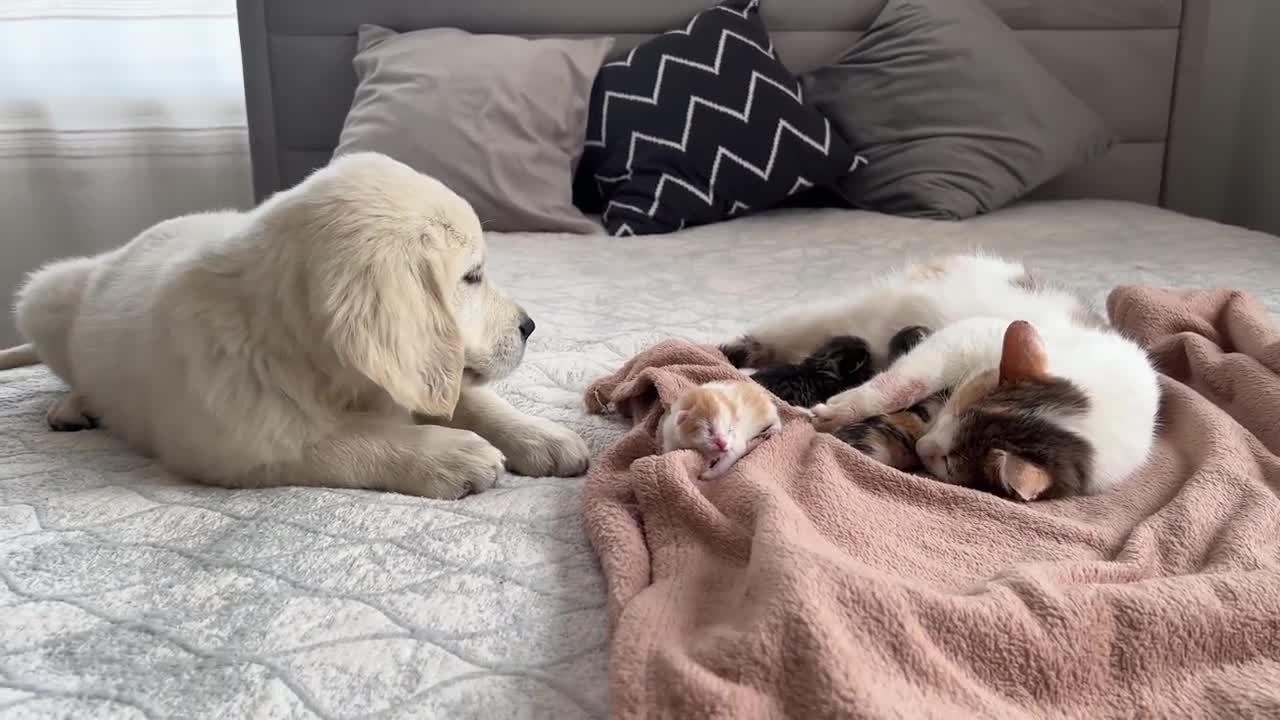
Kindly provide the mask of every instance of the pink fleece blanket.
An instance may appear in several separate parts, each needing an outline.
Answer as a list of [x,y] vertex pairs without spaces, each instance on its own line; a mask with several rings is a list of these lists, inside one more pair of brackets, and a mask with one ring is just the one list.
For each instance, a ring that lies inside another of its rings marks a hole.
[[932,718],[1280,717],[1280,336],[1254,299],[1229,291],[1178,292],[1122,286],[1107,301],[1112,322],[1147,346],[1164,374],[1161,436],[1150,464],[1116,490],[1102,496],[1020,504],[888,469],[813,429],[798,415],[785,416],[783,432],[740,461],[735,473],[711,484],[697,481],[698,460],[691,451],[658,456],[655,439],[659,415],[684,388],[709,380],[741,377],[716,350],[674,341],[657,344],[587,390],[586,402],[595,413],[612,408],[635,420],[634,428],[597,460],[585,486],[585,525],[607,576],[611,624],[610,707],[618,718],[893,717]]

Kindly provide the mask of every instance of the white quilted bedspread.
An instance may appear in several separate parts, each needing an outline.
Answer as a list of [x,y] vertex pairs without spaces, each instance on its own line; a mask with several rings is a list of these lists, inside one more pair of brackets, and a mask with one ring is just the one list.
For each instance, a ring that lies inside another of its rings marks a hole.
[[[0,717],[285,718],[594,718],[606,715],[607,632],[601,574],[579,524],[580,481],[507,477],[495,491],[452,503],[370,492],[294,489],[231,491],[183,483],[99,432],[54,434],[44,427],[43,411],[61,387],[43,368],[0,373]],[[728,337],[767,310],[844,290],[908,257],[980,247],[1014,254],[1101,299],[1116,283],[1235,287],[1255,292],[1274,313],[1280,309],[1280,239],[1124,203],[1068,202],[1010,209],[973,222],[939,223],[831,210],[776,213],[660,237],[622,239],[552,235],[491,236],[492,272],[539,322],[525,365],[500,388],[520,408],[569,424],[598,451],[624,430],[617,421],[584,416],[579,396],[586,384],[658,338],[675,335],[703,341]]]

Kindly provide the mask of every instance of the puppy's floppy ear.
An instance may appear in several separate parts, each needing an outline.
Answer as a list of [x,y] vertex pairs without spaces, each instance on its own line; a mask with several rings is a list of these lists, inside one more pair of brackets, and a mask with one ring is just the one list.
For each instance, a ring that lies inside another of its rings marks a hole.
[[371,241],[329,260],[323,272],[324,300],[328,322],[326,337],[342,363],[360,372],[385,390],[403,408],[435,418],[450,419],[460,396],[464,365],[464,344],[443,283],[443,259],[438,251],[405,252],[403,245]]

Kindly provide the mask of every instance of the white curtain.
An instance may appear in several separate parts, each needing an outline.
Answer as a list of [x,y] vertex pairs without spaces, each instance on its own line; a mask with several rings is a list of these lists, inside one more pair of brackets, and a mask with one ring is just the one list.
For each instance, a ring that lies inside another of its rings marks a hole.
[[[252,199],[238,39],[234,0],[0,0],[0,307],[6,308],[22,275],[50,258],[95,252],[118,245],[148,225],[166,217],[203,209],[247,206]],[[7,312],[0,322],[0,346],[17,339]]]

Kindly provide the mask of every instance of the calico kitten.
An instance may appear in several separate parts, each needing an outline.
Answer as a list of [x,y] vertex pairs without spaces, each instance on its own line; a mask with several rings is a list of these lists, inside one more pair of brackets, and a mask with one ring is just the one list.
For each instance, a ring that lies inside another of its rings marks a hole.
[[[810,407],[843,390],[863,384],[874,376],[869,348],[861,338],[837,335],[799,363],[762,368],[751,375],[752,379],[789,404],[800,407]],[[944,391],[901,412],[867,419],[837,429],[832,433],[840,440],[883,463],[902,470],[911,470],[921,465],[914,448],[945,399]],[[929,334],[928,328],[912,326],[898,331],[890,340],[888,350],[889,363],[907,353]]]
[[[949,393],[945,389],[902,411],[869,418],[835,428],[831,433],[845,443],[882,463],[904,471],[914,470],[922,465],[916,450],[916,444],[929,428],[933,420],[945,402]],[[890,364],[909,352],[929,334],[929,330],[921,326],[910,326],[899,331],[889,340],[888,357]]]
[[864,337],[877,362],[876,348],[886,348],[896,328],[917,324],[935,331],[869,381],[813,407],[816,427],[835,432],[864,420],[900,414],[948,389],[950,393],[928,420],[915,448],[922,463],[938,480],[985,490],[1011,499],[1030,500],[1105,491],[1125,479],[1147,459],[1153,444],[1160,393],[1158,376],[1143,348],[1110,327],[1075,293],[1033,277],[1021,263],[981,254],[942,257],[910,266],[866,284],[862,292],[849,298],[772,317],[723,349],[746,364],[805,356],[833,335]]
[[903,471],[910,471],[922,467],[922,462],[916,450],[917,443],[926,433],[945,402],[949,393],[944,390],[902,411],[867,418],[863,420],[836,427],[831,432],[836,438],[880,462]]

